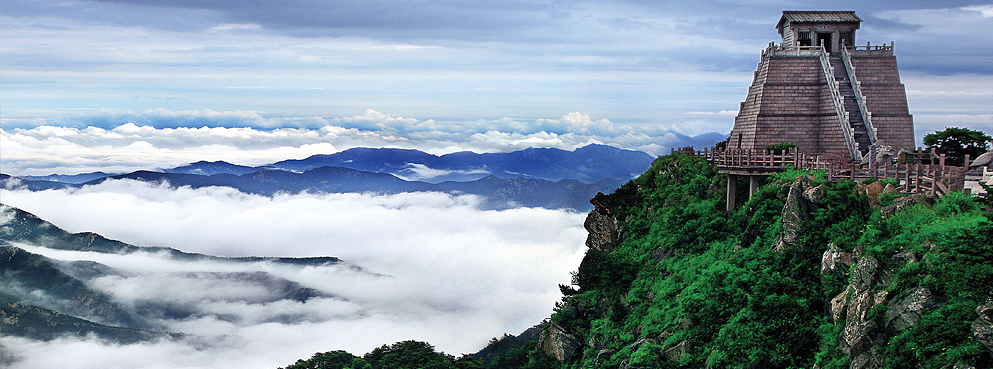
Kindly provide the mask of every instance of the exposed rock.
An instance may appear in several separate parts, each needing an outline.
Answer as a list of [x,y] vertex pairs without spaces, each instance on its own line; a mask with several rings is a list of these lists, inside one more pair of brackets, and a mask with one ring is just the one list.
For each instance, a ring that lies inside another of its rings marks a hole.
[[592,363],[592,367],[598,367],[608,360],[616,351],[609,349],[601,349],[597,354]]
[[917,261],[914,251],[911,249],[907,249],[896,254],[891,257],[891,261],[898,264],[899,266],[904,267],[908,265]]
[[873,346],[869,350],[860,353],[853,358],[849,365],[849,369],[874,369],[882,367],[882,360],[877,347]]
[[630,352],[634,352],[638,350],[643,344],[648,343],[653,341],[645,338],[641,338],[627,347]]
[[[869,146],[869,150],[861,159],[860,164],[864,165],[870,163],[870,161],[875,162],[877,166],[892,164],[896,153],[892,146],[888,145],[877,144]],[[873,157],[873,152],[876,155]]]
[[975,308],[979,317],[972,323],[971,328],[973,336],[989,350],[992,356],[993,354],[993,302],[988,302]]
[[847,305],[847,300],[849,289],[845,289],[844,291],[832,299],[830,303],[831,307],[831,315],[834,323],[837,324],[841,323],[845,318],[845,308]]
[[851,253],[845,252],[832,243],[831,243],[823,254],[821,264],[822,269],[821,270],[822,275],[833,273],[847,274],[852,264],[854,264],[854,258]]
[[891,204],[880,208],[880,212],[883,217],[888,217],[910,206],[918,204],[928,204],[927,200],[923,194],[913,194],[908,196],[896,198]]
[[826,190],[823,184],[809,189],[803,192],[803,197],[809,201],[813,203],[818,204],[822,202],[826,196]]
[[932,299],[931,291],[926,288],[918,288],[913,290],[899,302],[888,307],[886,313],[886,324],[892,327],[897,331],[902,331],[915,325],[922,315],[925,309],[929,307]]
[[681,358],[689,353],[690,346],[688,340],[684,340],[672,347],[665,350],[665,356],[670,360],[676,362],[680,362]]
[[784,205],[781,216],[782,228],[781,234],[777,236],[772,245],[773,250],[777,251],[781,251],[797,245],[798,235],[804,217],[807,213],[807,207],[806,199],[802,196],[804,189],[804,178],[800,176],[791,186]]
[[964,362],[958,361],[953,365],[951,369],[976,369],[976,367],[971,365]]
[[884,186],[881,181],[875,181],[875,182],[865,185],[861,183],[857,185],[856,190],[858,193],[862,193],[866,194],[869,199],[870,204],[874,207],[878,207],[879,203],[878,198],[883,192]]
[[868,291],[871,287],[877,272],[879,264],[874,258],[867,256],[863,256],[858,259],[856,266],[853,270],[851,282],[852,287],[859,291]]
[[853,355],[868,349],[872,343],[870,336],[876,325],[872,322],[865,319],[868,312],[872,307],[874,300],[870,296],[869,291],[858,292],[852,291],[847,305],[846,314],[845,327],[841,333],[842,343],[842,350],[847,353]]
[[660,262],[664,260],[673,255],[672,250],[667,250],[662,247],[659,247],[652,251],[650,258],[656,262]]
[[979,169],[981,167],[989,167],[993,166],[993,151],[987,151],[986,153],[982,154],[976,158],[970,163],[970,167]]
[[883,189],[882,193],[884,194],[893,193],[898,193],[900,192],[898,188],[891,183],[887,183]]
[[645,369],[652,368],[648,366],[636,365],[632,365],[629,360],[623,360],[618,367],[618,369]]
[[560,326],[554,322],[549,322],[547,329],[543,330],[539,339],[539,345],[546,354],[555,358],[561,362],[565,361],[579,348],[580,343],[575,337],[568,333]]
[[584,223],[584,227],[589,232],[586,242],[586,246],[592,249],[600,251],[607,251],[613,248],[619,237],[619,233],[618,220],[614,217],[610,208],[606,202],[608,197],[602,193],[598,192],[596,196],[589,201],[594,205],[594,209],[589,213]]
[[[852,272],[849,286],[840,294],[832,300],[832,315],[837,321],[844,314],[845,326],[841,334],[842,342],[841,347],[844,352],[855,357],[862,353],[868,352],[872,349],[873,343],[871,337],[876,327],[872,321],[865,320],[870,308],[881,302],[877,293],[872,290],[880,264],[873,258],[868,256],[859,258]],[[886,299],[884,294],[881,299]]]

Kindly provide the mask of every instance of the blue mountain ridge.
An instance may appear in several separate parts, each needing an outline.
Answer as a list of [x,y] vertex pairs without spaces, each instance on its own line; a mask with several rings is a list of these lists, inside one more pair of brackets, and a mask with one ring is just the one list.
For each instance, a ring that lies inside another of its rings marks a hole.
[[[654,158],[645,152],[617,148],[605,145],[592,144],[572,151],[550,148],[532,148],[506,153],[490,153],[458,152],[438,156],[417,150],[388,148],[355,148],[328,155],[314,155],[305,159],[283,161],[256,167],[244,166],[221,161],[200,161],[183,166],[155,171],[143,170],[125,174],[98,176],[94,173],[71,176],[16,177],[0,174],[0,184],[35,190],[69,188],[97,184],[110,179],[130,179],[148,182],[167,182],[174,187],[187,186],[198,188],[212,186],[226,186],[247,193],[269,196],[278,193],[344,193],[365,192],[381,194],[395,194],[405,192],[436,191],[455,195],[472,194],[484,197],[483,208],[502,209],[520,206],[569,209],[585,212],[593,207],[587,200],[598,192],[609,192],[649,167]],[[97,177],[89,181],[76,182],[85,176]],[[74,182],[60,182],[57,178],[69,178]]]
[[553,182],[542,179],[528,179],[524,178],[506,179],[489,176],[474,181],[464,182],[448,181],[436,184],[416,181],[406,181],[390,174],[369,172],[337,167],[322,167],[299,173],[276,170],[262,170],[242,175],[222,174],[208,176],[190,174],[141,171],[95,180],[82,185],[90,185],[111,179],[128,179],[156,183],[167,182],[170,186],[198,188],[213,186],[223,186],[235,188],[241,192],[269,196],[279,193],[354,193],[358,192],[384,194],[431,191],[460,195],[467,194],[478,195],[485,199],[481,206],[487,209],[503,209],[521,206],[587,211],[593,207],[588,200],[598,192],[609,192],[627,181],[625,180],[606,178],[591,184],[569,179]]
[[604,178],[629,179],[645,170],[654,158],[645,152],[621,149],[604,145],[591,144],[573,151],[551,148],[532,148],[506,153],[477,153],[465,151],[437,156],[416,150],[389,148],[355,148],[332,154],[311,156],[305,159],[285,160],[263,166],[263,168],[300,172],[324,166],[342,167],[365,171],[394,174],[400,177],[438,184],[447,180],[468,181],[479,179],[489,175],[504,179],[529,178],[557,181],[564,179],[573,179],[588,183],[594,183]]

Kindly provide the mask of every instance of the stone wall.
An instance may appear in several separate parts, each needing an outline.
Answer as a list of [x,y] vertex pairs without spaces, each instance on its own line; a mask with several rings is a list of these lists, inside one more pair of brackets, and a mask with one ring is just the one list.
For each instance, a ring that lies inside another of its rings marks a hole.
[[[761,149],[782,142],[793,142],[800,151],[810,154],[833,154],[848,155],[849,151],[826,79],[818,57],[770,55],[763,58],[756,71],[754,80],[735,120],[735,125],[730,134],[729,149]],[[862,55],[854,54],[852,61],[870,112],[879,143],[909,150],[914,148],[913,121],[908,109],[905,89],[900,79],[894,56]]]
[[915,146],[913,120],[910,114],[904,85],[901,82],[895,56],[860,55],[856,52],[852,56],[852,63],[866,101],[867,106],[872,115],[872,122],[877,131],[877,139],[886,145],[890,145],[897,149],[913,150]]
[[[847,148],[833,104],[819,58],[803,56],[771,56],[761,61],[748,95],[737,117],[728,148],[759,149],[782,142],[793,142],[801,151],[809,153],[847,153]],[[740,147],[738,141],[739,133],[741,137]]]

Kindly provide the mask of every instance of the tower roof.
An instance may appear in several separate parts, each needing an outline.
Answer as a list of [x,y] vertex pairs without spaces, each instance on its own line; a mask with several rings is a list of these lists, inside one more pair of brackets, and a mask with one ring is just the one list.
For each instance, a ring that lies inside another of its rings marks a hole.
[[784,26],[787,22],[792,23],[815,22],[820,23],[859,23],[863,20],[857,16],[854,11],[783,11],[782,17],[775,28],[782,30]]

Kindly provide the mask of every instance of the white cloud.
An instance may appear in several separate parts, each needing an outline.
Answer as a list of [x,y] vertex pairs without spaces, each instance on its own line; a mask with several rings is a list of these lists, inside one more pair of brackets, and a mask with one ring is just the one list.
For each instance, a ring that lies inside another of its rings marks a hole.
[[467,170],[446,170],[430,168],[423,164],[413,163],[409,163],[406,167],[399,171],[396,175],[404,180],[415,181],[423,181],[432,183],[436,183],[447,180],[461,180],[482,178],[492,173],[483,169]]
[[[367,273],[341,267],[297,267],[266,263],[231,264],[214,262],[178,263],[154,254],[110,255],[46,250],[44,254],[58,259],[94,260],[125,271],[125,275],[100,277],[91,284],[123,302],[171,300],[205,312],[183,320],[161,320],[162,326],[203,338],[210,344],[194,349],[195,344],[184,340],[125,346],[99,345],[89,340],[64,339],[45,344],[5,338],[4,347],[26,358],[15,367],[51,368],[40,355],[42,348],[71,355],[84,348],[95,352],[81,367],[95,367],[106,362],[100,355],[113,356],[129,367],[178,367],[283,366],[322,350],[344,349],[359,355],[381,345],[405,339],[425,340],[452,354],[478,351],[490,337],[519,332],[547,316],[559,295],[556,284],[568,282],[584,251],[583,214],[543,209],[521,208],[499,211],[480,211],[477,198],[436,193],[415,193],[385,196],[359,194],[254,196],[223,188],[173,189],[131,181],[112,181],[71,191],[3,191],[3,202],[33,213],[71,231],[92,231],[137,245],[174,247],[185,251],[234,256],[336,256],[366,269]],[[265,273],[332,296],[300,302],[274,300],[273,291],[260,281],[217,277],[229,273]],[[156,358],[144,363],[141,356]]]
[[738,114],[738,110],[722,110],[714,112],[696,111],[691,111],[684,113],[685,115],[696,116],[722,116],[733,117]]
[[[5,174],[20,175],[74,174],[93,171],[118,172],[173,167],[201,160],[223,160],[243,165],[260,165],[286,159],[299,159],[316,154],[328,154],[355,147],[393,147],[417,149],[438,154],[456,151],[503,152],[536,147],[547,147],[571,150],[593,143],[639,149],[643,147],[686,145],[670,136],[674,128],[652,124],[618,124],[605,119],[593,119],[588,114],[570,113],[558,119],[539,119],[529,122],[506,118],[487,120],[444,122],[397,117],[371,110],[356,116],[326,119],[321,117],[266,118],[256,112],[172,111],[156,109],[139,113],[104,111],[45,120],[58,121],[65,125],[47,125],[16,128],[20,125],[32,125],[33,119],[21,117],[5,118],[5,128],[0,129],[0,154]],[[75,122],[89,122],[94,120],[116,124],[111,127],[92,126],[77,128]],[[191,122],[199,122],[200,127],[185,127]],[[123,123],[118,117],[128,117],[129,121]],[[433,173],[421,172],[419,176],[429,176]]]

